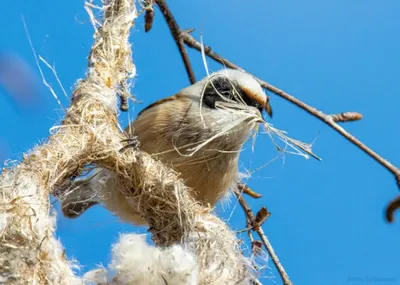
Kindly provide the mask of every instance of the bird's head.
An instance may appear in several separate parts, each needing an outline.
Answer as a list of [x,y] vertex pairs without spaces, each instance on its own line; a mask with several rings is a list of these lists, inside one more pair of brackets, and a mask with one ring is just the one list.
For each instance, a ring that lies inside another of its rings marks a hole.
[[[247,73],[238,70],[228,69],[224,69],[209,75],[205,78],[191,86],[190,89],[191,94],[195,93],[200,95],[204,104],[211,108],[216,108],[217,102],[229,102],[254,107],[260,111],[260,115],[264,110],[272,118],[272,109],[269,101],[269,97],[266,95],[261,86],[254,77]],[[195,87],[198,92],[192,92]]]

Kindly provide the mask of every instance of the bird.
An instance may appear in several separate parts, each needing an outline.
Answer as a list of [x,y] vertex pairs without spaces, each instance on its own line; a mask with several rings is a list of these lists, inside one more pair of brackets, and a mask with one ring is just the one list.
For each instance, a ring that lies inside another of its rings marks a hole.
[[[226,195],[239,178],[238,162],[240,153],[244,144],[265,120],[263,116],[264,111],[272,119],[272,110],[269,98],[257,80],[251,75],[243,71],[232,69],[222,69],[185,88],[181,89],[177,94],[157,101],[149,105],[140,111],[136,119],[128,125],[125,131],[136,136],[141,150],[148,153],[176,171],[191,190],[191,195],[201,204],[213,206]],[[62,198],[61,208],[65,217],[72,218],[78,217],[93,205],[100,204],[123,220],[138,225],[146,224],[146,220],[137,212],[137,208],[128,203],[121,192],[116,189],[109,170],[99,169],[93,177],[76,181],[75,187]]]

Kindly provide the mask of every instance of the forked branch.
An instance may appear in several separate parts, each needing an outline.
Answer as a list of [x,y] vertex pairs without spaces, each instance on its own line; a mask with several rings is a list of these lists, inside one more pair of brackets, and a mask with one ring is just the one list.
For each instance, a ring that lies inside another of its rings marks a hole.
[[[235,190],[234,193],[243,209],[245,213],[246,218],[249,222],[250,230],[256,231],[271,258],[279,273],[284,284],[287,285],[291,285],[293,284],[281,263],[272,246],[265,234],[261,226],[262,222],[258,221],[257,216],[254,216],[253,212],[248,204],[245,200],[242,195],[239,191]],[[265,211],[261,210],[259,213],[267,212],[267,215],[263,217],[267,218],[269,215],[265,208],[261,208],[266,210]]]

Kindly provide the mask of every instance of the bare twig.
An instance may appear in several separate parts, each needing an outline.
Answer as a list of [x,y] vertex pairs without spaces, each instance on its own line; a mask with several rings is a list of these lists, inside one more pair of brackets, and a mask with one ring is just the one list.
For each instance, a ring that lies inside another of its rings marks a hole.
[[249,187],[245,184],[239,182],[237,185],[238,185],[238,187],[239,191],[248,195],[253,198],[257,198],[256,199],[263,197],[261,196],[263,195],[256,192]]
[[343,112],[345,113],[336,114],[332,114],[331,116],[334,122],[347,122],[361,120],[363,116],[360,113],[356,112]]
[[185,33],[179,27],[173,15],[164,0],[155,0],[161,11],[168,25],[172,35],[176,43],[180,53],[186,69],[191,84],[195,83],[196,81],[195,75],[185,48],[182,36],[181,35]]
[[248,220],[252,226],[252,230],[256,231],[263,243],[275,265],[281,277],[284,284],[287,285],[291,285],[293,284],[281,263],[272,246],[265,234],[260,226],[256,227],[255,224],[256,218],[253,213],[253,212],[239,191],[235,190],[234,193],[242,207],[245,213]]

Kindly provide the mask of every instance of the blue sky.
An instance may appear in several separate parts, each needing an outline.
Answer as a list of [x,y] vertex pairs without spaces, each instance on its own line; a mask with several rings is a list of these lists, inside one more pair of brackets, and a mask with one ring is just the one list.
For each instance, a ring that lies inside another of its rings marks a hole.
[[[400,165],[398,122],[400,118],[399,107],[400,26],[400,1],[345,0],[325,1],[308,0],[252,1],[247,3],[237,0],[198,0],[194,1],[168,1],[182,28],[196,28],[195,37],[202,29],[205,42],[217,51],[249,71],[327,113],[358,111],[364,115],[363,121],[345,124],[345,128],[395,164]],[[375,284],[400,284],[399,256],[400,221],[390,226],[384,220],[383,213],[388,201],[398,194],[394,179],[387,171],[321,122],[276,96],[271,94],[271,103],[274,109],[273,125],[287,131],[292,137],[307,142],[314,142],[314,151],[323,158],[322,162],[291,155],[278,159],[253,175],[247,184],[264,195],[262,199],[250,202],[255,209],[265,205],[273,214],[263,227],[294,284],[329,285],[368,283],[355,278],[391,278],[391,282]],[[31,93],[34,104],[18,104],[5,89],[0,86],[0,159],[20,159],[22,154],[49,136],[49,128],[60,121],[63,113],[47,89],[40,84],[40,79],[21,19],[23,14],[37,53],[56,66],[60,79],[70,94],[75,81],[84,75],[87,63],[86,58],[92,42],[92,29],[81,1],[19,0],[5,0],[0,11],[0,53],[18,55],[30,65],[37,78],[37,91]],[[138,73],[132,93],[144,103],[133,106],[130,115],[133,119],[140,110],[153,101],[173,94],[189,83],[176,49],[161,15],[157,13],[152,31],[146,35],[143,30],[143,18],[139,18],[132,34],[134,60]],[[106,264],[110,257],[110,245],[117,240],[119,232],[144,231],[122,223],[97,206],[77,220],[68,220],[59,216],[57,233],[66,248],[68,256],[78,258],[85,271],[100,263]],[[278,156],[267,135],[258,135],[254,154],[248,144],[241,158],[240,167],[251,171]],[[196,51],[189,51],[198,79],[205,75],[201,57]],[[244,225],[243,214],[238,206],[230,220],[232,227],[240,230]],[[56,90],[64,106],[68,104],[50,71],[44,68],[46,77]],[[275,275],[275,280],[263,279],[263,284],[282,284],[274,269],[264,273],[268,276]],[[220,215],[227,220],[235,204],[233,200],[230,207],[217,209]],[[209,69],[216,71],[219,66],[209,61]],[[125,126],[129,120],[125,113],[120,122]]]

